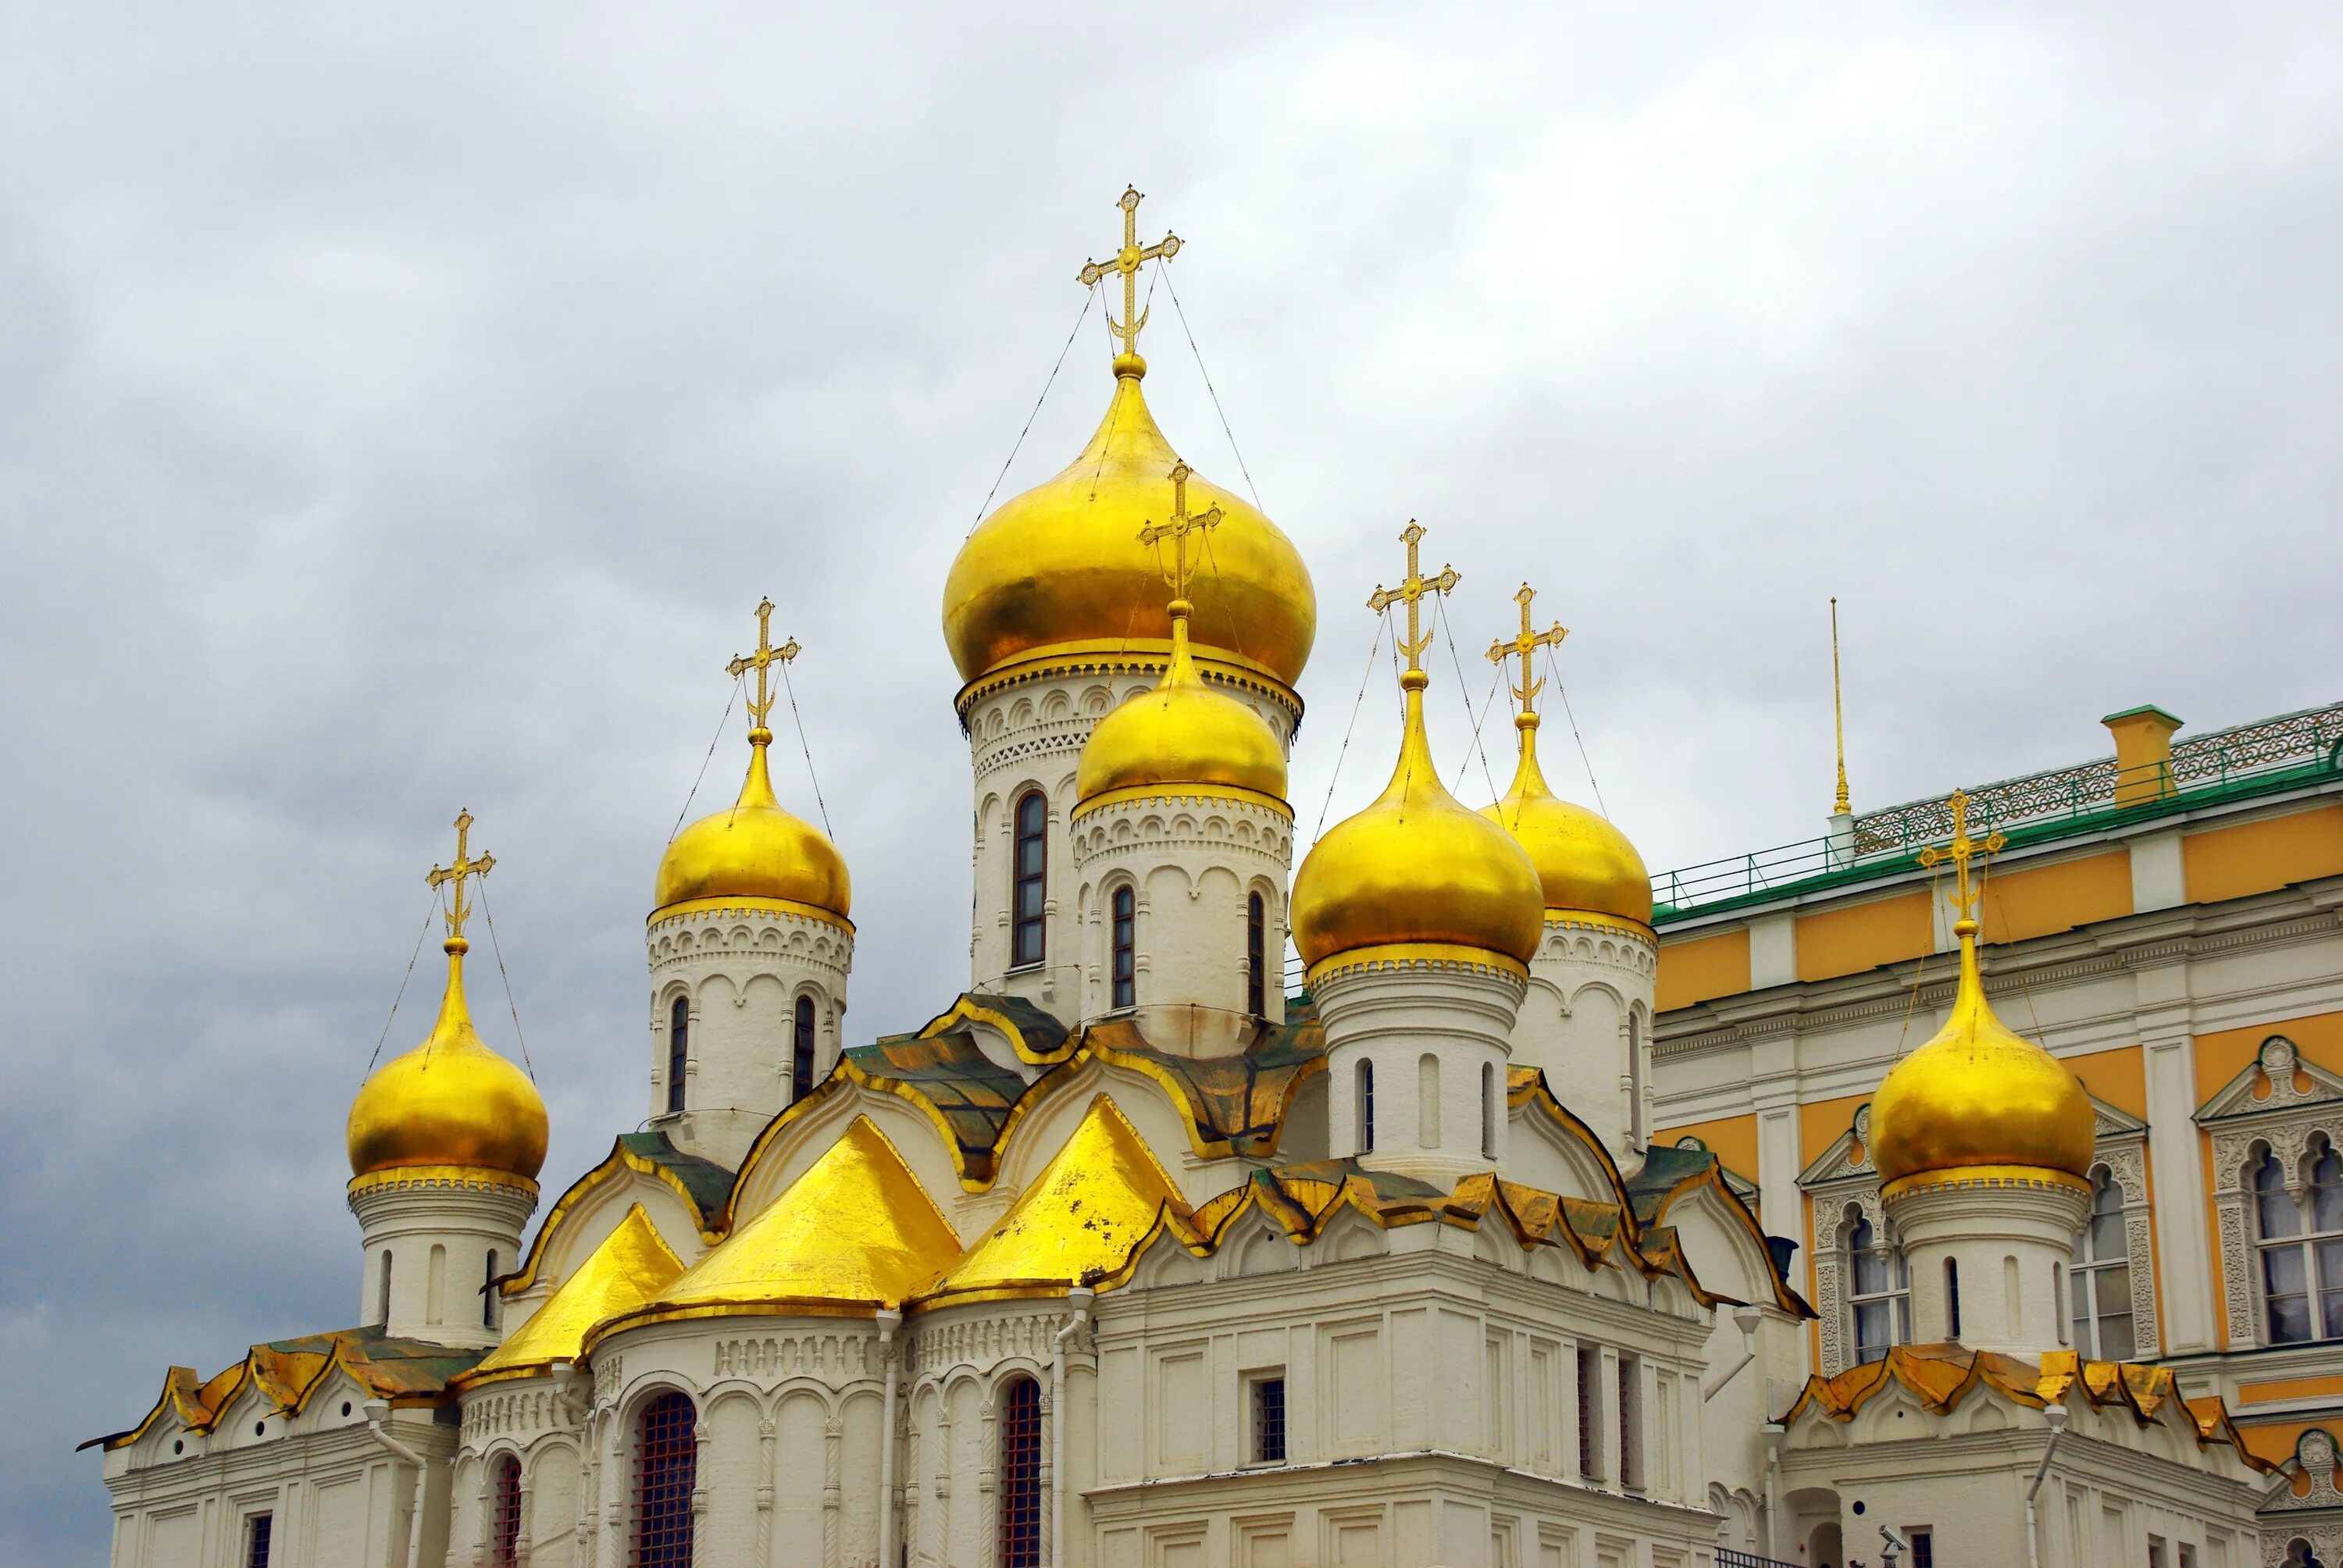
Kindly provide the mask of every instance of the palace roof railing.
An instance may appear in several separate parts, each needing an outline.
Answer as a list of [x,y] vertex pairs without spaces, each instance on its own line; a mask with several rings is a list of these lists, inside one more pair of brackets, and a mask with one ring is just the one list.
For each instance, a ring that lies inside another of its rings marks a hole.
[[[2201,735],[2172,745],[2169,759],[2120,770],[2113,757],[1986,785],[1968,791],[1970,822],[2024,844],[2066,837],[2229,799],[2280,791],[2343,773],[2343,702]],[[1945,799],[1936,797],[1855,816],[1848,831],[1664,872],[1653,878],[1656,921],[1876,878],[1913,868],[1919,850],[1951,838],[1951,819]]]

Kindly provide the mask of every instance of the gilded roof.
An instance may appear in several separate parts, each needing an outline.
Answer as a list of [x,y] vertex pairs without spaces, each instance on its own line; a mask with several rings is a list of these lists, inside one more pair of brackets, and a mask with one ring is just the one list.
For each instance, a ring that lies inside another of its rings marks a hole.
[[2219,1398],[2181,1401],[2173,1368],[2150,1364],[2087,1361],[2072,1351],[2049,1351],[2038,1362],[1946,1342],[1893,1346],[1883,1359],[1846,1369],[1832,1377],[1811,1376],[1781,1422],[1785,1425],[1810,1411],[1840,1422],[1851,1421],[1872,1398],[1891,1385],[1901,1384],[1931,1413],[1947,1414],[1978,1389],[1986,1389],[2016,1403],[2037,1410],[2053,1402],[2127,1410],[2143,1426],[2157,1419],[2167,1404],[2176,1404],[2202,1447],[2226,1442],[2250,1467],[2265,1473],[2276,1468],[2247,1449]]
[[234,1399],[249,1384],[282,1413],[297,1413],[338,1366],[369,1393],[397,1405],[436,1405],[443,1402],[454,1379],[479,1361],[479,1352],[387,1335],[379,1327],[362,1327],[252,1345],[246,1358],[206,1381],[187,1367],[170,1367],[156,1403],[135,1427],[79,1444],[115,1450],[135,1442],[168,1412],[191,1432],[211,1431]]
[[576,1362],[588,1332],[598,1323],[650,1302],[684,1271],[684,1265],[660,1236],[639,1201],[585,1261],[490,1354],[461,1380],[465,1386],[527,1373],[561,1361]]
[[548,1212],[531,1241],[522,1267],[502,1282],[502,1292],[509,1298],[537,1284],[551,1242],[596,1190],[629,1173],[648,1176],[670,1189],[695,1211],[704,1242],[720,1240],[722,1215],[733,1184],[734,1173],[716,1162],[678,1150],[663,1130],[618,1135],[605,1160],[573,1181]]
[[1108,1094],[1095,1095],[1079,1126],[1004,1215],[954,1268],[922,1296],[927,1302],[1055,1292],[1120,1269],[1166,1210],[1185,1216],[1186,1209],[1172,1181]]
[[[960,1259],[959,1238],[892,1144],[868,1117],[858,1117],[782,1194],[626,1322],[661,1322],[678,1318],[776,1312],[862,1314],[894,1304]],[[622,1324],[611,1323],[594,1337],[598,1340]]]

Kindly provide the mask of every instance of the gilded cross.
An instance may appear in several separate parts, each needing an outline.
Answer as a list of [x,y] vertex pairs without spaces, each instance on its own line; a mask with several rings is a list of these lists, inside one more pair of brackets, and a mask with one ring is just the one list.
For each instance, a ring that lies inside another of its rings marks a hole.
[[1177,255],[1183,242],[1168,231],[1163,240],[1152,246],[1142,247],[1137,243],[1136,211],[1143,196],[1131,186],[1122,195],[1118,204],[1123,215],[1123,246],[1108,262],[1086,261],[1077,278],[1087,286],[1095,285],[1111,272],[1121,273],[1125,300],[1124,317],[1119,324],[1109,318],[1110,330],[1122,340],[1123,354],[1135,357],[1137,334],[1146,325],[1147,316],[1137,314],[1136,276],[1143,263],[1159,257],[1167,260]]
[[2000,851],[2007,843],[2006,836],[1997,831],[1982,839],[1972,839],[1967,831],[1968,796],[1957,790],[1948,799],[1954,830],[1949,844],[1941,848],[1931,844],[1917,856],[1920,865],[1932,868],[1948,859],[1954,863],[1956,879],[1955,899],[1962,920],[1974,920],[1980,888],[1972,876],[1971,862]]
[[1142,545],[1158,545],[1168,538],[1173,544],[1172,569],[1165,576],[1176,601],[1187,602],[1191,567],[1186,553],[1186,540],[1189,534],[1207,532],[1222,521],[1222,513],[1216,505],[1192,516],[1187,508],[1185,487],[1193,471],[1182,461],[1170,471],[1174,489],[1174,506],[1169,521],[1144,525],[1138,537]]
[[759,625],[759,646],[753,654],[734,658],[725,668],[737,678],[752,668],[756,673],[756,690],[748,706],[753,727],[762,729],[774,699],[769,691],[769,670],[776,664],[787,665],[802,650],[793,638],[776,648],[770,643],[769,622],[774,607],[769,598],[761,600],[757,611]]
[[1486,657],[1502,668],[1507,657],[1517,656],[1521,658],[1521,684],[1511,688],[1524,713],[1534,712],[1534,699],[1544,686],[1543,678],[1534,677],[1533,658],[1540,647],[1558,647],[1569,633],[1557,622],[1543,632],[1533,629],[1532,607],[1536,591],[1524,582],[1514,597],[1521,611],[1521,629],[1515,639],[1493,641]]
[[453,886],[449,904],[445,916],[450,942],[462,941],[463,928],[470,910],[465,893],[464,882],[474,876],[484,877],[496,863],[491,854],[484,854],[476,860],[468,857],[468,829],[474,819],[468,810],[463,810],[453,822],[458,833],[458,845],[453,865],[444,868],[435,865],[427,878],[427,885],[436,889],[451,882]]
[[1425,532],[1413,518],[1400,538],[1406,547],[1408,574],[1396,589],[1386,589],[1379,586],[1367,602],[1370,608],[1381,614],[1395,602],[1405,602],[1408,628],[1399,646],[1411,671],[1421,671],[1420,654],[1430,645],[1431,634],[1420,632],[1420,600],[1428,593],[1448,594],[1461,579],[1458,574],[1447,565],[1436,578],[1423,578],[1419,570],[1418,547]]

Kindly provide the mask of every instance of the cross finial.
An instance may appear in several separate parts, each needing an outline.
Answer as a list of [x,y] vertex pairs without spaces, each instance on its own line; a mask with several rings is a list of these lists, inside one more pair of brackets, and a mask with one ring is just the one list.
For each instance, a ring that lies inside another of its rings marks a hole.
[[445,946],[449,953],[459,954],[468,948],[462,930],[470,912],[464,884],[468,878],[485,876],[496,864],[493,855],[484,854],[477,859],[468,859],[468,829],[474,819],[468,810],[463,810],[454,821],[458,836],[457,852],[452,865],[444,868],[435,865],[427,878],[427,885],[436,889],[452,881],[453,885],[445,914],[447,934]]
[[1515,638],[1510,640],[1499,639],[1492,644],[1486,657],[1502,668],[1506,658],[1517,655],[1521,660],[1521,684],[1510,688],[1525,716],[1534,714],[1534,700],[1544,683],[1542,678],[1534,678],[1533,658],[1540,647],[1558,647],[1569,633],[1558,621],[1543,632],[1533,629],[1532,607],[1536,591],[1524,582],[1514,597],[1520,607],[1521,628]]
[[1092,286],[1111,272],[1120,272],[1123,280],[1124,315],[1120,324],[1109,317],[1110,331],[1122,341],[1121,359],[1133,360],[1135,367],[1144,369],[1136,351],[1136,338],[1148,318],[1137,310],[1136,276],[1143,263],[1159,257],[1167,260],[1177,255],[1182,243],[1176,235],[1169,232],[1157,245],[1142,247],[1137,242],[1136,212],[1143,196],[1133,187],[1129,187],[1117,203],[1123,216],[1123,244],[1115,256],[1106,262],[1086,261],[1077,278],[1087,286]]
[[1183,617],[1188,611],[1192,566],[1187,554],[1186,543],[1189,534],[1208,532],[1222,520],[1222,514],[1217,504],[1192,516],[1188,510],[1185,493],[1187,482],[1193,471],[1182,461],[1171,469],[1175,501],[1168,521],[1144,525],[1138,536],[1141,544],[1159,546],[1166,538],[1172,541],[1172,563],[1164,577],[1174,598],[1173,617]]
[[1921,865],[1932,868],[1948,859],[1956,866],[1955,899],[1961,923],[1971,925],[1972,931],[1981,884],[1972,874],[1972,862],[1998,852],[2007,844],[2006,836],[1996,831],[1979,840],[1970,838],[1967,826],[1968,796],[1957,789],[1948,799],[1954,830],[1948,845],[1942,847],[1932,845],[1922,850],[1917,858]]
[[788,664],[802,650],[793,638],[776,648],[771,644],[769,628],[774,607],[769,598],[761,600],[757,611],[759,626],[759,643],[755,653],[734,658],[726,667],[728,673],[737,678],[752,669],[756,672],[756,690],[748,706],[752,723],[751,742],[762,745],[770,739],[765,721],[774,700],[769,689],[769,672],[774,664]]
[[1410,673],[1421,676],[1420,654],[1429,646],[1430,635],[1420,630],[1420,600],[1428,593],[1447,594],[1461,579],[1452,567],[1445,566],[1437,578],[1424,578],[1419,570],[1419,544],[1426,532],[1413,519],[1399,538],[1406,546],[1407,575],[1397,588],[1388,590],[1379,586],[1368,601],[1368,607],[1380,614],[1394,603],[1404,601],[1408,628],[1399,645]]

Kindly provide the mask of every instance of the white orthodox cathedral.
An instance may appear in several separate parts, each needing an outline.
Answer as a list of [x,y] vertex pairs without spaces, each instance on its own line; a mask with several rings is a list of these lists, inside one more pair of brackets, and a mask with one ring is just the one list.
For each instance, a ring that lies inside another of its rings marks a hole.
[[[1413,524],[1398,586],[1373,597],[1399,648],[1406,728],[1384,791],[1297,855],[1286,771],[1319,606],[1300,553],[1256,506],[1187,470],[1146,407],[1131,280],[1178,242],[1140,246],[1129,192],[1121,251],[1083,276],[1124,284],[1121,348],[1098,433],[1062,473],[999,507],[966,540],[940,594],[973,779],[970,972],[916,1032],[858,1041],[847,1021],[856,931],[845,857],[777,799],[768,774],[771,607],[735,672],[754,692],[739,800],[682,829],[659,859],[647,929],[649,1120],[539,1209],[547,1113],[531,1082],[474,1032],[464,997],[468,882],[493,864],[463,836],[445,869],[447,989],[429,1036],[370,1076],[348,1117],[356,1325],[261,1344],[216,1376],[172,1368],[151,1411],[101,1441],[117,1568],[628,1568],[950,1564],[959,1568],[1686,1568],[1725,1565],[2100,1568],[2068,1503],[2113,1499],[2153,1521],[2154,1568],[2245,1568],[2265,1561],[2256,1513],[2283,1477],[2247,1452],[2218,1398],[2184,1399],[2169,1369],[2064,1349],[2062,1271],[2090,1208],[2093,1103],[2069,1070],[1995,1019],[1966,920],[1950,1016],[1881,1085],[1864,1131],[1909,1272],[1907,1344],[1822,1377],[1788,1235],[1706,1149],[1653,1139],[1654,901],[1644,861],[1616,828],[1550,793],[1538,767],[1537,658],[1560,630],[1506,629],[1519,765],[1505,797],[1474,810],[1443,789],[1425,741],[1427,600],[1456,579],[1423,571]],[[1943,853],[1966,890],[1980,854],[1957,813]]]

